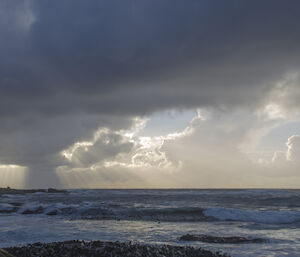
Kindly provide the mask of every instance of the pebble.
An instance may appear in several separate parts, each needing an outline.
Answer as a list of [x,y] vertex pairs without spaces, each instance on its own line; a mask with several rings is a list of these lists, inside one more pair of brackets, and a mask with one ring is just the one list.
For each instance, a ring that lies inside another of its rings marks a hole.
[[91,241],[87,242],[78,240],[48,243],[35,243],[20,247],[13,247],[2,249],[16,257],[95,257],[99,256],[104,257],[138,257],[136,256],[145,257],[230,257],[229,255],[217,252],[215,253],[204,249],[187,246],[156,245],[137,244],[130,242],[113,242]]

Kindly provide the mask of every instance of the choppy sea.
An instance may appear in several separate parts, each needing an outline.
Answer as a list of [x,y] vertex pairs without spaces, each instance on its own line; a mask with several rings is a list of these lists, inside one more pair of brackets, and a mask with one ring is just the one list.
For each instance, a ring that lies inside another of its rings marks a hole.
[[[5,247],[37,242],[47,242],[77,239],[86,240],[129,241],[154,244],[191,245],[215,251],[220,251],[235,256],[300,256],[300,190],[85,190],[70,190],[66,193],[36,193],[20,195],[0,195],[0,247]],[[265,243],[237,244],[223,244],[196,242],[180,242],[179,237],[187,233],[192,234],[202,234],[216,236],[240,236],[265,239]]]

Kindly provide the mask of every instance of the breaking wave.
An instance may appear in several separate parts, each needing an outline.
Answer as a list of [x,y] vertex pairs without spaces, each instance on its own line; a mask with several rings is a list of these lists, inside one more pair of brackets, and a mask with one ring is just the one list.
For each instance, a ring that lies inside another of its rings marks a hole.
[[253,222],[271,224],[278,224],[291,223],[300,222],[300,211],[275,211],[267,210],[269,211],[247,210],[227,208],[209,208],[204,211],[204,215],[208,217],[214,218],[221,221],[236,221]]
[[33,202],[31,203],[26,203],[19,206],[15,206],[11,204],[0,204],[0,213],[10,213],[14,212],[18,214],[27,215],[39,214],[68,216],[73,219],[100,219],[134,220],[157,221],[202,221],[210,219],[204,216],[202,208],[191,207],[189,208],[125,208],[121,206],[111,208],[90,202],[84,202],[80,204],[72,204],[58,203],[48,204],[37,202]]
[[300,211],[282,210],[276,211],[268,210],[264,211],[214,207],[208,208],[191,207],[169,208],[153,208],[131,207],[126,207],[119,205],[108,205],[91,202],[82,202],[79,204],[53,203],[41,203],[37,201],[35,202],[21,204],[15,203],[0,203],[0,215],[13,213],[23,215],[56,215],[73,219],[115,220],[138,220],[149,221],[182,222],[220,221],[232,221],[251,222],[271,224],[280,224],[300,222]]

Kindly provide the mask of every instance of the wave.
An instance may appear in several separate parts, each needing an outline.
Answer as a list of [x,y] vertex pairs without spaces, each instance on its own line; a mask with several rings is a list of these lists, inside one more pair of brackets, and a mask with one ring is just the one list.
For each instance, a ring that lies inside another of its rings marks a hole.
[[204,215],[208,217],[214,218],[220,221],[236,221],[253,222],[271,224],[280,224],[300,222],[300,211],[275,211],[267,210],[269,211],[247,210],[227,208],[209,208],[204,211]]
[[34,215],[38,214],[47,215],[56,215],[67,216],[72,219],[90,219],[101,220],[105,219],[128,220],[160,221],[199,221],[203,221],[209,219],[203,215],[203,209],[194,207],[186,208],[127,208],[120,206],[114,206],[114,208],[110,208],[109,206],[101,205],[91,202],[83,202],[79,204],[52,203],[48,204],[37,202],[31,202],[18,206],[14,206],[10,204],[0,204],[0,213],[3,208],[8,214],[8,211],[23,215]]
[[28,214],[33,215],[39,214],[44,215],[58,215],[72,219],[117,220],[133,220],[154,221],[177,222],[190,222],[213,221],[234,221],[251,222],[271,224],[279,224],[300,222],[300,211],[275,211],[271,210],[265,211],[215,207],[206,208],[194,207],[166,208],[154,208],[132,207],[126,207],[119,205],[107,205],[100,203],[84,201],[79,204],[55,203],[41,203],[37,201],[35,202],[21,204],[15,203],[0,203],[0,214],[7,214],[14,213],[24,215]]
[[38,202],[33,202],[31,203],[27,203],[22,205],[17,211],[17,213],[22,214],[48,214],[46,215],[70,214],[75,213],[86,207],[90,205],[89,203],[87,206],[84,204],[81,205],[77,204],[70,204],[58,203],[46,204]]
[[6,203],[0,203],[0,213],[8,213],[13,212],[16,208],[14,205]]
[[106,207],[92,206],[85,206],[87,207],[82,207],[74,213],[76,218],[87,219],[106,219],[129,220],[157,221],[182,222],[186,221],[189,222],[193,221],[194,222],[208,220],[209,218],[204,216],[202,208],[123,208],[115,208],[111,209]]
[[165,221],[181,222],[188,221],[190,222],[192,221],[194,222],[207,220],[208,218],[204,216],[203,212],[203,208],[193,207],[189,207],[187,208],[168,208],[146,209],[140,209],[129,211],[130,217],[135,218],[137,218],[143,220]]
[[214,207],[205,209],[196,207],[180,208],[151,208],[153,209],[124,208],[118,211],[104,208],[92,207],[90,208],[82,209],[76,213],[80,215],[76,217],[91,219],[107,219],[134,220],[155,221],[178,222],[190,222],[213,221],[233,221],[252,222],[270,224],[282,224],[300,222],[300,211],[270,211],[248,210],[225,208],[220,208]]

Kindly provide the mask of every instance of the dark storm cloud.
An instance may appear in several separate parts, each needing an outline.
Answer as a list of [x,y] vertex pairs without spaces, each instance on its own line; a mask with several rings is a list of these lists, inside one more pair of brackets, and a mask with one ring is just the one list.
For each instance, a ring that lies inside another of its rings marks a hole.
[[[207,104],[214,99],[217,90],[226,91],[230,88],[241,88],[248,86],[255,90],[261,91],[262,83],[277,78],[290,69],[297,68],[299,56],[298,46],[300,42],[298,11],[300,6],[299,1],[187,1],[144,1],[29,1],[26,8],[32,12],[32,23],[25,29],[19,16],[23,14],[20,6],[7,5],[10,10],[2,19],[9,18],[11,22],[6,22],[2,25],[4,46],[1,50],[2,59],[1,68],[2,106],[9,103],[7,96],[14,98],[11,112],[20,112],[33,109],[45,113],[58,112],[58,108],[63,108],[67,111],[79,110],[99,112],[117,112],[124,109],[134,114],[144,111],[150,111],[153,107],[151,102],[146,105],[137,99],[129,106],[130,94],[126,91],[145,89],[147,94],[139,93],[139,97],[144,97],[149,93],[154,96],[159,92],[163,97],[154,105],[163,108],[176,106],[180,104],[184,106]],[[176,83],[176,78],[183,75],[195,78],[187,84]],[[113,102],[114,98],[119,100],[124,95],[123,101]],[[174,90],[172,97],[169,97],[170,89]],[[181,86],[185,87],[182,99]],[[111,101],[106,102],[105,97],[111,97]],[[66,104],[66,98],[70,101],[70,105]],[[202,99],[203,94],[208,102]],[[19,27],[13,23],[20,23]]]
[[[114,121],[129,128],[131,115],[142,115],[169,108],[188,108],[198,106],[256,106],[263,102],[276,81],[282,78],[286,73],[298,71],[299,67],[300,20],[299,15],[300,2],[291,0],[239,1],[201,1],[197,0],[181,1],[177,0],[167,1],[132,0],[126,1],[78,1],[7,1],[0,3],[0,56],[0,124],[1,162],[17,163],[29,165],[39,160],[47,159],[100,126],[112,126],[113,122],[103,121],[103,116],[115,116]],[[82,126],[82,119],[88,119]]]

